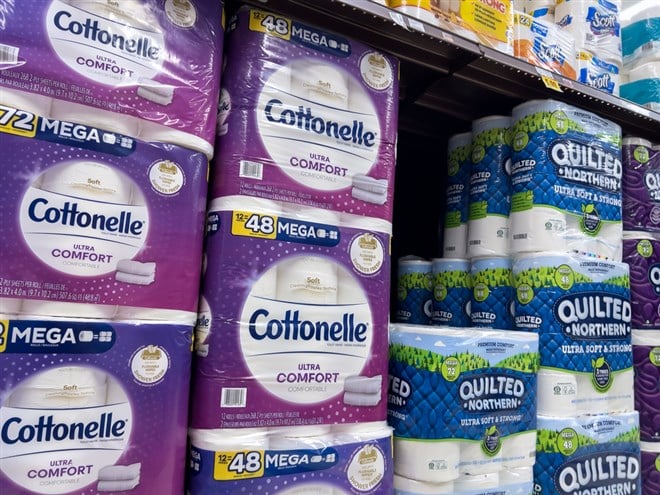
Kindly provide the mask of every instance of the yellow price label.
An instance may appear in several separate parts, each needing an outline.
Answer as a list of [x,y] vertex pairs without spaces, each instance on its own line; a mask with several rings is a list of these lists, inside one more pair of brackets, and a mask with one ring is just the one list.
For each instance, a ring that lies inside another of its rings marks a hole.
[[247,211],[233,211],[232,218],[232,224],[231,231],[233,235],[240,236],[253,237],[267,239],[275,239],[277,235],[277,217],[269,215],[265,215]]
[[284,40],[289,40],[291,36],[291,22],[289,19],[271,13],[258,10],[250,10],[249,29],[252,31],[260,32],[278,37]]
[[263,477],[264,471],[264,451],[219,451],[215,452],[214,475],[214,480],[222,481]]
[[544,75],[542,75],[541,78],[545,86],[550,89],[554,90],[558,92],[563,92],[559,83],[559,82],[552,78]]
[[36,134],[38,117],[32,113],[21,109],[0,105],[0,132],[27,137],[34,137]]
[[5,352],[7,346],[9,327],[9,320],[0,320],[0,353]]

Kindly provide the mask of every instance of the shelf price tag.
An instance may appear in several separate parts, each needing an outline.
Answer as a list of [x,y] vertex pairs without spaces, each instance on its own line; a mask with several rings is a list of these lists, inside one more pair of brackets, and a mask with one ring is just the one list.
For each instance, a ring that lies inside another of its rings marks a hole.
[[218,481],[243,479],[264,477],[264,451],[219,451],[215,452],[214,475],[214,479]]
[[563,92],[559,83],[554,78],[546,76],[547,75],[541,75],[541,78],[545,86],[548,88],[558,92]]

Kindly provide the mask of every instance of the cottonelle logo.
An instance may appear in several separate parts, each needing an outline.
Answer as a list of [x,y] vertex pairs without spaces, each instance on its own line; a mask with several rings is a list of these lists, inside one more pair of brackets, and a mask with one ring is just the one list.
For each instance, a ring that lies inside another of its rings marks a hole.
[[144,10],[137,12],[121,12],[121,1],[117,8],[101,2],[89,2],[90,10],[84,10],[59,0],[51,2],[46,18],[47,35],[54,50],[60,59],[75,72],[98,83],[114,86],[136,82],[140,78],[151,78],[159,72],[165,58],[164,39],[157,22]]
[[[98,167],[76,162],[62,164],[47,170],[43,175],[59,174],[70,176],[71,166],[79,172],[80,187],[76,188],[62,182],[62,192],[47,191],[36,187],[27,188],[20,207],[20,223],[22,233],[27,245],[40,260],[60,272],[78,276],[97,276],[114,271],[119,260],[132,258],[144,246],[148,233],[148,212],[138,188],[128,177],[122,178],[134,189],[133,201],[136,205],[124,204],[125,199],[117,194],[117,203],[109,202],[107,196],[95,197],[96,192],[101,192],[104,178],[95,175],[112,169],[104,166]],[[42,178],[38,177],[33,184],[39,184]]]
[[[241,314],[240,342],[242,354],[252,376],[274,395],[289,402],[301,404],[316,403],[328,399],[342,392],[345,376],[359,375],[370,354],[374,338],[373,320],[369,305],[363,291],[361,297],[354,297],[352,304],[325,304],[305,302],[305,290],[293,290],[291,294],[278,293],[277,299],[260,297],[254,289],[246,299]],[[334,264],[344,280],[349,280],[351,294],[360,293],[362,289],[352,275],[340,265],[329,259],[323,261]],[[287,265],[296,261],[294,256],[269,269],[281,274],[291,269]],[[262,277],[270,276],[268,271]]]
[[[334,191],[349,187],[354,174],[367,174],[377,161],[381,138],[380,123],[371,98],[356,80],[348,86],[350,92],[345,108],[335,101],[316,101],[308,94],[296,94],[281,82],[290,78],[288,67],[282,67],[271,76],[260,93],[256,111],[258,131],[267,152],[279,168],[295,181],[309,188],[324,191]],[[344,77],[352,81],[354,77],[337,67],[329,65],[328,71],[341,71]],[[321,61],[312,59],[308,63],[320,65]],[[352,108],[355,101],[359,102],[360,108]]]

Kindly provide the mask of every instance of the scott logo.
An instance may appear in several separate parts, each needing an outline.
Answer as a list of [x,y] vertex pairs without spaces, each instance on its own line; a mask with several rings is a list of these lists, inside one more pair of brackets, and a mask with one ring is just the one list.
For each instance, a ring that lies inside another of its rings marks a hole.
[[607,73],[600,75],[596,76],[591,79],[590,86],[599,89],[605,89],[610,87],[611,81],[611,75]]

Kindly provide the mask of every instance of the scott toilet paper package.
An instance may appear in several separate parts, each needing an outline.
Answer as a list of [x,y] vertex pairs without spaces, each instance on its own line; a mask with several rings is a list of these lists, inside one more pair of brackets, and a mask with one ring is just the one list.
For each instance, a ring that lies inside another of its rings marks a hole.
[[[187,407],[191,360],[192,326],[155,323],[105,322],[90,320],[39,320],[2,318],[0,322],[0,486],[3,495],[35,495],[40,494],[99,495],[119,492],[137,495],[180,495],[183,490],[186,448]],[[155,455],[155,443],[166,455]]]
[[624,412],[633,410],[633,372],[632,367],[630,282],[627,264],[580,256],[550,253],[517,257],[513,263],[515,325],[519,329],[539,333],[541,363],[538,380],[538,413],[553,416],[574,416],[598,412]]
[[364,493],[391,493],[393,481],[391,429],[382,421],[350,425],[323,425],[275,428],[254,428],[227,430],[191,430],[188,476],[188,495],[232,495],[238,493],[292,495],[356,495]]
[[[354,227],[350,218],[323,224],[315,209],[277,213],[269,210],[229,207],[224,197],[209,204],[206,253],[208,259],[202,293],[209,314],[200,314],[200,330],[191,409],[191,428],[234,428],[307,425],[384,420],[386,415],[387,354],[390,260],[390,233],[365,229],[362,217]],[[246,207],[252,203],[252,198],[247,198]]]
[[644,139],[628,137],[623,139],[622,155],[623,159],[623,179],[622,183],[623,197],[623,228],[628,231],[660,232],[660,148],[654,147],[654,143]]
[[607,494],[620,494],[641,495],[639,425],[637,412],[612,415],[588,415],[570,418],[561,418],[538,416],[538,442],[536,463],[534,467],[535,489],[534,493],[540,495]]
[[20,9],[8,6],[3,9],[3,69],[0,73],[1,104],[18,104],[14,99],[29,100],[40,95],[47,96],[52,104],[32,112],[61,120],[70,120],[151,141],[171,142],[212,155],[213,150],[223,33],[221,21],[222,1],[206,2],[195,0],[133,0],[118,2],[110,0],[42,0],[30,2]]
[[634,390],[635,400],[635,409],[640,413],[640,439],[644,442],[654,442],[660,452],[660,330],[634,330],[632,339],[635,376]]
[[0,129],[6,162],[0,171],[0,178],[5,186],[4,205],[0,223],[5,240],[3,254],[12,263],[0,263],[2,297],[18,301],[12,312],[29,315],[82,316],[108,319],[115,317],[184,321],[191,325],[195,320],[201,258],[208,164],[205,155],[173,145],[150,143],[79,124],[40,117],[26,111],[0,106],[0,110],[10,124]]
[[622,175],[620,127],[587,111],[554,100],[533,100],[513,108],[513,145],[511,227],[511,248],[514,253],[547,251],[550,245],[554,250],[581,252],[620,261],[622,232],[621,219],[621,181]]
[[582,50],[578,50],[576,55],[577,63],[577,73],[576,80],[593,88],[618,96],[620,92],[620,79],[621,65],[618,60],[610,61],[601,58],[588,51]]
[[361,43],[267,12],[243,7],[228,25],[226,69],[223,73],[226,131],[220,133],[217,144],[221,152],[216,157],[210,196],[244,195],[264,198],[391,220],[392,209],[398,103],[398,61]]
[[394,428],[395,472],[407,478],[435,483],[456,480],[460,475],[495,473],[507,468],[533,465],[536,434],[536,372],[538,368],[538,337],[533,333],[468,329],[455,329],[409,325],[393,325],[390,334],[390,379],[388,397],[388,422]]
[[631,323],[633,329],[660,329],[660,233],[652,234],[641,232],[625,232],[623,242],[624,262],[628,264],[630,269],[630,287],[632,315]]

